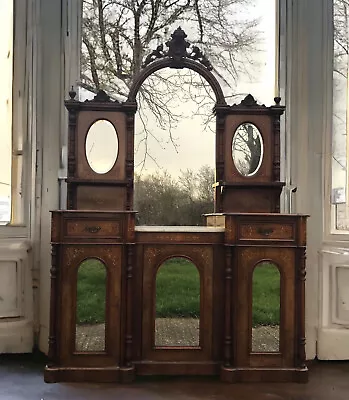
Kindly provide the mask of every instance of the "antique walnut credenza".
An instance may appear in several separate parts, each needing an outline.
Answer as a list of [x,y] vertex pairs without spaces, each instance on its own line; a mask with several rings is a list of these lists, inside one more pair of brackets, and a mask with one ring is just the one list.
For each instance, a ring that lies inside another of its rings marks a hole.
[[[138,375],[216,375],[226,382],[263,381],[308,381],[308,372],[305,362],[304,290],[305,286],[306,215],[280,214],[280,196],[283,184],[280,180],[280,117],[284,111],[279,98],[275,98],[275,105],[268,107],[258,104],[250,94],[239,105],[227,106],[220,86],[212,71],[212,66],[198,48],[190,46],[183,31],[178,27],[167,44],[167,51],[161,45],[146,58],[140,74],[136,77],[126,102],[113,101],[101,90],[92,101],[78,102],[73,90],[65,104],[69,112],[68,172],[67,181],[67,210],[52,211],[52,253],[49,353],[50,362],[45,369],[45,382],[71,381],[130,382]],[[144,80],[153,73],[164,68],[190,68],[203,76],[211,86],[216,97],[216,159],[215,212],[206,216],[207,226],[195,227],[152,227],[135,226],[136,214],[133,207],[134,159],[134,119],[137,108],[136,95]],[[200,282],[200,317],[198,343],[188,346],[157,345],[154,337],[155,315],[155,285],[157,272],[162,264],[173,257],[181,257],[191,261],[198,270]],[[77,284],[79,268],[87,260],[98,260],[105,268],[105,322],[102,345],[89,352],[77,345]],[[280,275],[280,315],[278,348],[272,351],[255,350],[252,341],[252,276],[257,265],[270,262],[277,267]],[[86,144],[91,131],[101,120],[112,126],[118,141],[117,153],[109,166],[97,172],[89,160]]]

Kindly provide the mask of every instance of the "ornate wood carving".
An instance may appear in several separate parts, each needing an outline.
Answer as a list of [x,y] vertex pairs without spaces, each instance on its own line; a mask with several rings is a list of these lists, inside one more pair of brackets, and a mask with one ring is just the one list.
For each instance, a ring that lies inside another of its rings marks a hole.
[[231,247],[226,247],[226,257],[225,280],[225,310],[226,308],[225,315],[226,316],[225,323],[225,329],[224,352],[224,367],[228,368],[231,367],[232,332],[231,333],[232,324],[231,317],[232,313],[232,309],[231,305],[232,301],[231,297],[232,291],[232,251]]
[[163,45],[161,44],[146,57],[142,65],[143,68],[140,73],[135,79],[130,89],[128,99],[126,103],[131,104],[135,104],[137,94],[141,85],[148,76],[159,70],[167,67],[172,68],[187,68],[197,72],[204,78],[205,78],[212,88],[216,96],[216,101],[218,105],[225,105],[226,103],[224,95],[219,83],[211,71],[213,67],[207,58],[197,46],[192,46],[185,40],[187,36],[183,30],[179,27],[173,33],[170,40],[165,43],[169,50],[165,50]]
[[126,204],[126,210],[132,210],[133,208],[134,173],[134,120],[135,116],[133,112],[127,113],[126,120],[127,144],[126,167],[126,179],[127,183]]
[[189,42],[185,40],[187,36],[183,30],[179,26],[171,35],[171,39],[165,43],[169,50],[164,50],[162,43],[146,57],[142,65],[143,69],[144,68],[157,59],[168,58],[174,61],[174,65],[180,69],[183,58],[188,58],[199,62],[203,65],[210,71],[214,68],[213,67],[207,58],[197,46],[191,46]]
[[74,237],[91,237],[91,235],[98,237],[111,237],[120,238],[122,227],[121,223],[118,221],[100,221],[92,220],[86,221],[77,219],[79,220],[67,220],[65,225],[66,235]]
[[240,104],[236,104],[232,105],[232,108],[241,107],[253,107],[262,108],[266,108],[266,106],[264,105],[259,105],[252,95],[250,94],[248,94],[241,102]]
[[[112,101],[109,95],[103,90],[99,90],[92,100],[85,100],[86,103],[91,102],[110,102]],[[117,100],[114,102],[119,103]]]
[[299,319],[298,340],[298,366],[302,369],[306,369],[306,357],[305,346],[306,342],[305,333],[305,291],[306,269],[306,248],[302,246],[299,250],[299,267],[297,273],[297,285],[298,289],[297,291],[298,303],[298,307],[297,314]]
[[261,223],[263,224],[253,223],[242,223],[240,226],[240,238],[243,239],[267,239],[291,240],[295,240],[294,224],[269,224]]
[[132,344],[133,340],[132,335],[132,282],[133,274],[134,252],[134,245],[127,245],[127,272],[126,276],[127,298],[127,304],[126,327],[126,337],[125,344],[126,348],[125,361],[126,367],[131,367],[132,363]]
[[49,346],[48,357],[51,362],[57,362],[57,332],[58,312],[57,314],[58,304],[58,296],[60,288],[58,282],[58,269],[57,250],[59,246],[55,244],[52,244],[51,249],[51,267],[50,271],[51,285],[50,315],[50,329],[48,343],[49,341]]
[[[280,193],[285,183],[279,182],[280,176],[280,116],[284,111],[284,107],[280,106],[280,98],[275,98],[275,105],[268,107],[259,104],[250,93],[238,104],[221,106],[216,108],[217,116],[224,115],[225,119],[225,126],[223,134],[223,149],[224,171],[220,180],[221,192],[221,212],[279,212]],[[260,161],[253,172],[245,174],[239,170],[239,165],[234,162],[234,151],[245,155],[246,161],[258,157],[253,152],[255,148],[251,139],[243,138],[246,148],[234,147],[234,141],[237,135],[241,135],[241,126],[253,129],[252,136],[257,134],[257,139],[261,142]],[[221,151],[217,149],[217,156]]]

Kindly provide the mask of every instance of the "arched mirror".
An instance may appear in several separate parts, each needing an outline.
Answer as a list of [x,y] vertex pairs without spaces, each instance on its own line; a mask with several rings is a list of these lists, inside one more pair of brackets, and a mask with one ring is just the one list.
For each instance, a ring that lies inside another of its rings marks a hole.
[[261,134],[257,127],[251,123],[244,123],[239,125],[234,134],[232,142],[232,157],[236,168],[241,175],[246,176],[252,176],[257,173],[262,163],[263,157],[263,142]]
[[98,352],[105,351],[105,331],[106,309],[106,278],[107,274],[105,265],[100,260],[94,259],[85,259],[78,268],[77,277],[76,332],[75,339],[75,349],[79,352]]
[[280,273],[278,267],[274,264],[270,262],[263,262],[258,264],[254,269],[252,281],[252,352],[278,352],[280,339]]
[[199,271],[193,263],[185,258],[181,257],[174,257],[165,261],[159,268],[156,276],[155,319],[155,346],[159,347],[170,346],[187,346],[185,347],[199,346],[200,318],[200,278]]
[[89,165],[93,171],[99,174],[104,174],[110,171],[113,167],[117,159],[118,153],[118,138],[117,133],[113,125],[108,120],[98,120],[92,124],[87,134],[85,146],[86,157]]
[[164,68],[149,76],[142,84],[143,90],[138,93],[137,98],[138,108],[135,117],[135,139],[134,143],[135,159],[134,208],[138,211],[136,219],[138,225],[161,225],[165,226],[182,225],[205,225],[206,221],[203,215],[214,211],[214,190],[212,186],[215,182],[215,119],[211,118],[215,97],[209,84],[196,72],[186,68],[180,69]]

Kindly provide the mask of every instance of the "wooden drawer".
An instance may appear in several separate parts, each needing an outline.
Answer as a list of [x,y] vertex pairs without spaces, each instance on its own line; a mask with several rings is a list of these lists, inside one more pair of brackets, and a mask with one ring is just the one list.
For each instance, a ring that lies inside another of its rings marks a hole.
[[296,237],[296,233],[295,224],[291,222],[287,223],[263,222],[241,222],[238,227],[238,241],[263,241],[267,240],[276,241],[295,241]]
[[122,235],[122,220],[111,220],[89,219],[90,220],[82,219],[66,219],[64,225],[64,237],[73,238],[106,238],[121,239]]

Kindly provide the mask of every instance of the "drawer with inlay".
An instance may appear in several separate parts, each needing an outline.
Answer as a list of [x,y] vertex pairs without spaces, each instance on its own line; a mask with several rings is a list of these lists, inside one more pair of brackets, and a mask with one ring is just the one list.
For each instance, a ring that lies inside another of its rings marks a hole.
[[51,239],[52,243],[70,243],[74,242],[79,243],[104,243],[108,242],[112,243],[116,241],[127,242],[134,242],[134,230],[135,212],[123,212],[116,211],[110,212],[102,211],[98,212],[92,211],[64,210],[52,211],[51,228]]
[[95,237],[102,238],[107,238],[122,239],[122,220],[109,220],[91,219],[87,220],[83,219],[66,219],[64,222],[64,226],[63,231],[65,237],[78,238],[91,238]]
[[299,216],[291,214],[260,214],[256,213],[246,214],[226,214],[226,228],[225,237],[226,243],[247,244],[261,244],[261,245],[270,243],[282,245],[293,245],[297,244],[302,245],[305,243],[305,220],[306,216]]
[[267,240],[294,241],[296,233],[295,230],[295,225],[293,222],[280,224],[272,222],[273,223],[260,222],[262,223],[254,222],[241,222],[238,226],[238,240]]

